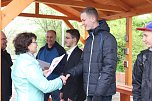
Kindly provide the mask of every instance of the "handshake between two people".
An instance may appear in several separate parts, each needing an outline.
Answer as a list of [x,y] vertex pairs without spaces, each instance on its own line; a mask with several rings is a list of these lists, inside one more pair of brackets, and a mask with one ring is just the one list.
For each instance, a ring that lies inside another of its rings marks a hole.
[[67,76],[61,75],[60,78],[62,81],[63,85],[66,85],[66,82],[70,76],[70,74],[65,75]]
[[[66,74],[66,76],[62,75],[61,74],[60,78],[62,81],[63,85],[67,85],[66,84],[67,79],[70,77],[70,74]],[[51,71],[50,69],[47,69],[43,70],[43,73],[45,77],[47,77],[47,73]]]

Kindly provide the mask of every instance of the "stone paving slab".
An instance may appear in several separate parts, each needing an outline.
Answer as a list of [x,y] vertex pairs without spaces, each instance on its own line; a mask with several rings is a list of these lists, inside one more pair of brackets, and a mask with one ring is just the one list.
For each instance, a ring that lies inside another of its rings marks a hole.
[[[112,101],[120,101],[120,93],[118,92],[114,95],[113,96]],[[133,101],[132,95],[130,98],[130,101]]]

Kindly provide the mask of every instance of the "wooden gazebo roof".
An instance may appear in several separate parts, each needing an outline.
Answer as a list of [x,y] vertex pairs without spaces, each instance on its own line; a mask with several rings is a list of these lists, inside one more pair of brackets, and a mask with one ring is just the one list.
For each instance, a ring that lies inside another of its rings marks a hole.
[[[4,24],[5,22],[4,26],[2,22],[2,28],[8,24],[13,18],[19,15],[20,16],[33,17],[42,18],[61,19],[65,21],[71,20],[75,20],[80,21],[80,18],[79,18],[81,10],[86,7],[91,6],[96,8],[97,9],[100,16],[100,18],[107,19],[105,20],[110,20],[128,17],[144,14],[152,12],[152,0],[1,0],[1,5],[2,7],[6,6],[6,10],[2,11],[2,20],[4,16]],[[43,3],[52,8],[66,15],[67,16],[63,16],[45,15],[39,14],[39,3]],[[34,2],[36,3],[35,10],[35,14],[23,13],[21,13],[30,3]],[[7,21],[5,21],[6,18]],[[15,16],[12,16],[13,15]]]
[[[0,8],[3,7],[5,8],[1,9],[0,14],[1,19],[0,20],[0,28],[1,30],[17,16],[33,17],[40,18],[58,19],[63,20],[70,28],[74,28],[73,27],[70,23],[69,20],[73,20],[80,21],[79,15],[83,8],[91,6],[91,7],[95,7],[98,11],[100,18],[101,19],[112,20],[122,18],[127,18],[126,21],[126,33],[128,40],[127,42],[126,40],[126,47],[129,51],[127,55],[126,53],[126,63],[128,63],[125,73],[126,75],[125,80],[127,85],[131,86],[132,68],[132,16],[135,16],[148,13],[152,13],[152,0],[0,0],[1,1],[0,6]],[[39,3],[42,3],[64,14],[65,16],[45,15],[39,13],[39,7],[40,9]],[[22,13],[23,10],[33,2],[35,2],[35,13]],[[120,95],[120,101],[130,101],[130,95],[124,95],[127,93]],[[81,40],[82,39],[83,41],[83,38],[79,39]],[[1,67],[0,70],[1,72]],[[123,91],[124,93],[124,88]],[[1,83],[1,79],[0,81]],[[1,86],[0,88],[1,90]],[[0,97],[1,99],[1,95]]]

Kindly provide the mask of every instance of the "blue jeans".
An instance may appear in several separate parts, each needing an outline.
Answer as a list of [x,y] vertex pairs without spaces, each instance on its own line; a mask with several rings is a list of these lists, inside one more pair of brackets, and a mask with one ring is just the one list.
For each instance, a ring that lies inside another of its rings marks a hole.
[[92,97],[94,96],[88,96],[87,99],[87,101],[112,101],[112,96],[98,96]]
[[53,92],[44,94],[44,101],[48,101],[49,96],[51,95],[52,99],[52,101],[60,101],[60,91],[58,90],[54,91]]

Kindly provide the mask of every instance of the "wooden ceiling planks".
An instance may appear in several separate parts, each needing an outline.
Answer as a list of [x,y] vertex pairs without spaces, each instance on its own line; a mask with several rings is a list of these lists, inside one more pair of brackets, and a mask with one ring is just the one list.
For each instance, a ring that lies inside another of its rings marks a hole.
[[[52,8],[60,12],[65,15],[66,15],[66,17],[62,17],[61,15],[61,19],[72,20],[72,19],[74,20],[78,19],[79,21],[80,12],[81,12],[83,8],[90,6],[95,7],[98,11],[100,18],[106,19],[109,20],[117,19],[122,18],[139,15],[148,13],[152,13],[152,0],[67,0],[36,0],[33,2],[42,3],[43,3]],[[33,15],[31,15],[31,17],[35,16],[36,17],[41,18],[48,17],[46,18],[51,17],[59,19],[60,16],[58,17],[51,15],[41,16],[43,15],[38,14],[37,16]],[[6,6],[11,0],[1,0],[2,2],[2,6]],[[19,14],[23,16],[25,16],[23,15],[30,16],[30,14],[29,14]],[[38,12],[38,10],[35,11]]]
[[47,3],[45,4],[49,3],[47,4],[58,5],[66,5],[72,7],[77,7],[84,8],[90,6],[94,7],[98,10],[109,11],[117,12],[121,12],[124,10],[120,8],[121,7],[113,6],[111,6],[107,5],[109,6],[105,5],[98,4],[96,3],[97,4],[88,2],[75,1],[69,0],[70,1],[64,0],[35,0],[36,2]]

